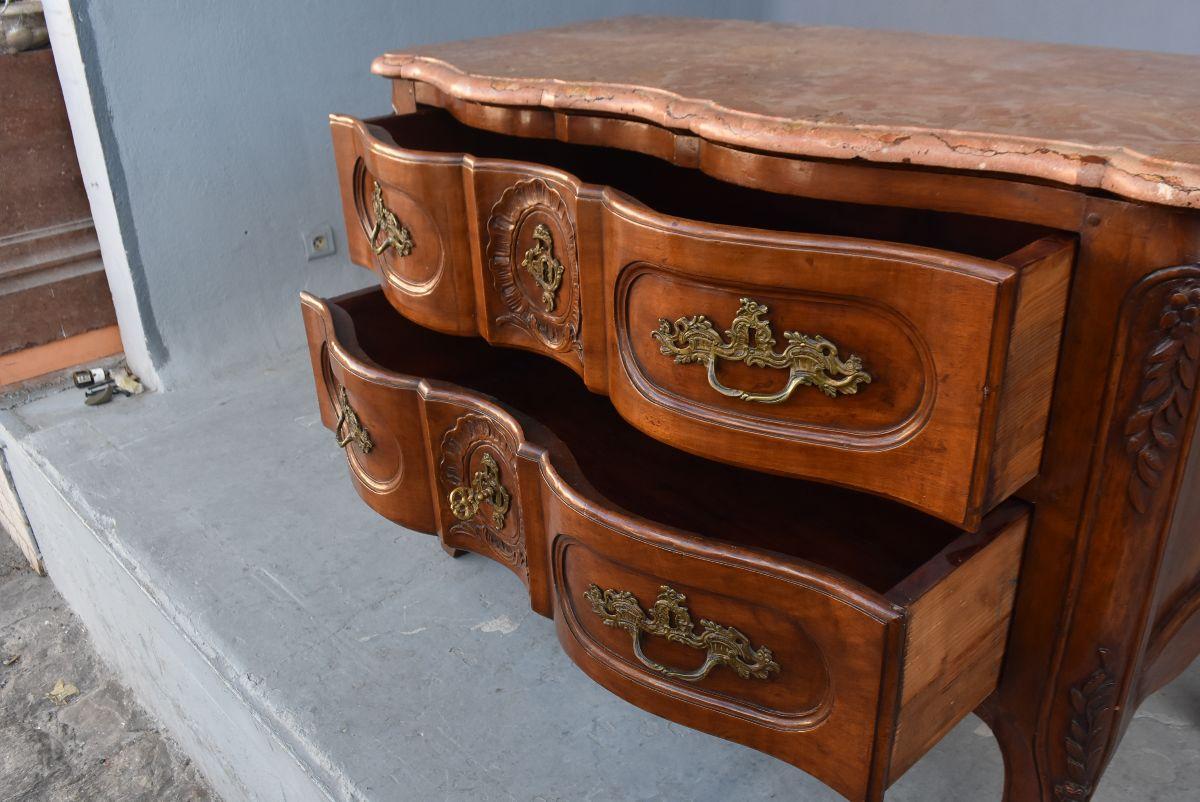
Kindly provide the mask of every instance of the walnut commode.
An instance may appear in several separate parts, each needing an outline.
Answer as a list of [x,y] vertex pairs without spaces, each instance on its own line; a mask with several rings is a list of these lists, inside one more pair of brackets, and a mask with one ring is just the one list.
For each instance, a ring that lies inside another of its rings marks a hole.
[[[1006,800],[1087,800],[1138,701],[1183,670],[1200,649],[1200,508],[1187,499],[1200,483],[1192,446],[1200,330],[1200,92],[1193,80],[1200,59],[1068,47],[719,21],[635,18],[432,47],[377,58],[372,69],[392,80],[394,115],[376,120],[330,117],[351,259],[379,274],[380,289],[302,303],[323,422],[335,433],[362,499],[392,521],[501,562],[528,587],[533,609],[554,619],[563,648],[589,676],[638,707],[791,761],[852,800],[874,800],[972,709],[987,718],[1006,753]],[[954,66],[974,77],[966,88],[943,83]]]

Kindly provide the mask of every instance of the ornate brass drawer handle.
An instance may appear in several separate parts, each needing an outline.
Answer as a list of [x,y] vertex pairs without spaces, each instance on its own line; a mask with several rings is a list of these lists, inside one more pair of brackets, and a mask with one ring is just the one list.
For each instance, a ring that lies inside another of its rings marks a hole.
[[[702,680],[717,666],[726,665],[744,679],[768,679],[771,673],[779,673],[780,667],[773,659],[772,651],[764,646],[753,650],[748,638],[737,629],[720,625],[708,620],[701,620],[701,633],[696,633],[688,608],[683,604],[687,597],[664,584],[648,615],[631,592],[608,589],[602,590],[593,583],[583,594],[605,625],[624,630],[631,635],[634,653],[641,663],[652,670],[669,677],[694,682]],[[650,659],[642,652],[641,633],[659,636],[707,653],[705,660],[698,668],[688,671],[665,666]]]
[[[660,317],[658,329],[651,334],[659,342],[661,353],[681,364],[696,363],[706,364],[708,381],[711,387],[724,395],[744,400],[771,404],[784,402],[800,384],[815,386],[830,397],[856,393],[860,384],[870,383],[872,377],[862,369],[862,360],[856,355],[842,361],[834,344],[820,335],[812,337],[792,331],[783,332],[788,345],[780,354],[773,351],[776,343],[770,322],[760,318],[768,312],[767,306],[749,298],[741,298],[740,308],[723,340],[706,316],[680,317],[673,324]],[[783,389],[773,394],[752,393],[725,386],[716,378],[717,362],[723,360],[740,361],[752,366],[788,369],[788,379]]]
[[553,254],[553,241],[550,229],[544,224],[539,223],[535,226],[533,234],[536,244],[525,252],[521,265],[530,273],[536,283],[542,291],[541,299],[546,312],[554,312],[556,304],[556,294],[561,285],[564,266]]
[[374,447],[373,441],[368,431],[363,426],[357,413],[350,405],[346,389],[343,385],[339,391],[337,408],[338,412],[338,419],[335,431],[338,446],[343,448],[353,443],[364,455],[369,453]]
[[470,485],[455,487],[449,494],[449,502],[452,513],[460,520],[469,520],[478,513],[482,504],[486,502],[492,507],[492,521],[497,529],[503,529],[510,504],[510,493],[501,485],[498,465],[490,454],[484,454],[480,460],[481,468],[473,475]]
[[373,251],[378,256],[391,246],[400,257],[408,256],[415,246],[410,231],[400,223],[397,217],[385,204],[381,186],[378,181],[373,181],[372,207],[374,223],[366,232]]

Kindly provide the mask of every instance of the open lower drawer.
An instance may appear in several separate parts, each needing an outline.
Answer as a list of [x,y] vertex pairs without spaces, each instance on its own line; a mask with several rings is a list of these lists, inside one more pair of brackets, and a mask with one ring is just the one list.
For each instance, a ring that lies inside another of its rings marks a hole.
[[1075,244],[1072,237],[1022,224],[926,211],[817,201],[735,186],[654,158],[609,149],[509,137],[470,128],[444,112],[423,110],[367,123],[342,116],[331,118],[351,259],[378,272],[389,301],[411,320],[445,333],[480,335],[489,342],[538,352],[577,371],[591,390],[609,395],[617,411],[640,431],[678,448],[743,467],[842,485],[895,499],[968,529],[1038,472]]
[[637,432],[564,366],[521,351],[493,349],[480,340],[435,334],[397,316],[378,290],[327,301],[304,295],[303,305],[322,419],[337,434],[361,497],[380,513],[411,528],[437,533],[448,548],[476,551],[503,563],[528,585],[534,610],[555,619],[560,640],[571,658],[594,679],[630,702],[664,717],[770,753],[810,772],[852,800],[873,800],[996,687],[1029,512],[1021,501],[1003,504],[972,534],[890,501],[843,489],[750,471],[688,455]]

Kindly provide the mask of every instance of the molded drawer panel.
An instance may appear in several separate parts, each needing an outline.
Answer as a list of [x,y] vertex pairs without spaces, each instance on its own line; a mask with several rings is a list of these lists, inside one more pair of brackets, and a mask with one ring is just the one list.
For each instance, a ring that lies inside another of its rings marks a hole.
[[1025,504],[1008,501],[971,534],[891,501],[806,481],[760,474],[692,456],[639,433],[565,367],[534,354],[495,350],[481,340],[435,334],[397,316],[378,290],[326,302],[305,295],[303,305],[322,417],[346,455],[358,492],[380,513],[406,526],[438,534],[446,549],[475,551],[507,566],[528,586],[533,609],[554,619],[563,648],[588,675],[628,701],[666,718],[751,746],[802,767],[853,800],[877,800],[888,786],[994,689],[1001,663],[1029,512]]
[[[479,334],[491,343],[535,351],[571,367],[594,392],[608,394],[624,419],[656,439],[703,456],[761,470],[852,487],[891,498],[968,528],[1037,474],[1075,246],[1068,236],[941,217],[893,219],[893,212],[853,206],[841,225],[822,207],[803,206],[814,227],[969,246],[976,229],[979,255],[879,239],[773,229],[773,225],[805,226],[787,215],[790,198],[728,185],[633,154],[506,137],[465,128],[443,112],[421,112],[371,123],[332,117],[352,259],[377,271],[390,302],[410,319],[444,333]],[[693,217],[658,211],[622,191],[627,188]],[[680,200],[655,188],[668,178],[678,179]]]

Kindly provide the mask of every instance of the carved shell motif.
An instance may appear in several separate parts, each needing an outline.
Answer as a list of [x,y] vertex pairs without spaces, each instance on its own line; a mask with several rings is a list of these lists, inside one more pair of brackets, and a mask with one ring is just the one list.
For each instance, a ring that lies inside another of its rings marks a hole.
[[[442,498],[449,501],[452,524],[448,532],[476,540],[503,561],[523,573],[527,563],[520,506],[515,496],[513,465],[516,449],[514,439],[506,429],[485,416],[477,414],[465,414],[445,434],[441,442],[439,472],[442,484]],[[479,483],[477,477],[481,473],[487,474],[496,485],[494,493],[486,502],[475,505],[467,518],[460,517],[462,510],[454,504],[456,494]]]
[[576,241],[569,208],[561,195],[541,179],[529,179],[510,186],[493,206],[488,223],[487,263],[506,309],[497,322],[518,327],[552,351],[573,350],[582,355],[580,336],[581,316]]

